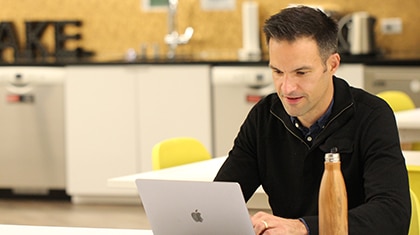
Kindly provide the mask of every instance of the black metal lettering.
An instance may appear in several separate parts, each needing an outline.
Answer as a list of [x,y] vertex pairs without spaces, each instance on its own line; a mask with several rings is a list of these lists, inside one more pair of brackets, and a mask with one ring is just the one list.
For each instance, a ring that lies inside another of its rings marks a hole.
[[12,48],[14,52],[14,58],[16,59],[18,55],[19,47],[19,42],[18,42],[16,30],[14,24],[11,22],[1,22],[0,25],[0,61],[4,60],[3,56],[4,50],[8,48]]
[[54,22],[55,34],[55,55],[57,58],[60,57],[77,57],[78,52],[77,49],[73,50],[66,50],[66,46],[65,45],[67,40],[80,40],[82,35],[78,34],[69,35],[65,33],[65,27],[69,25],[73,25],[79,27],[82,25],[81,21],[57,21],[59,22]]
[[46,29],[50,22],[48,21],[28,21],[30,22],[25,22],[26,36],[26,47],[25,54],[27,58],[29,58],[34,59],[39,57],[44,58],[48,57],[48,52],[47,50],[41,42],[41,39]]

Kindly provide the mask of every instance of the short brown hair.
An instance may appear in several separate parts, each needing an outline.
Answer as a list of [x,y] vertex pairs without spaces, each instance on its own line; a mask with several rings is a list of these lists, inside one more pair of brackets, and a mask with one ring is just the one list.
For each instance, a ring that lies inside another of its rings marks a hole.
[[338,36],[337,38],[338,29],[337,22],[322,11],[318,9],[301,5],[302,6],[291,7],[283,9],[283,10],[267,19],[263,28],[266,38],[267,45],[271,39],[293,41],[302,37],[312,37],[316,42],[319,49],[320,55],[324,62],[328,59],[330,55],[337,52],[338,44]]

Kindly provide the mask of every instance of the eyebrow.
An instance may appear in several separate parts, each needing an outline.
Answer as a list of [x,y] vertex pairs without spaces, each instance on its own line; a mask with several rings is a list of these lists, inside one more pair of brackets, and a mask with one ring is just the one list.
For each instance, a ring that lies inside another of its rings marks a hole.
[[[294,72],[299,71],[306,70],[310,70],[313,68],[309,66],[303,66],[298,68],[297,68],[293,70]],[[269,67],[272,69],[276,70],[281,71],[281,70],[275,67],[270,64]]]

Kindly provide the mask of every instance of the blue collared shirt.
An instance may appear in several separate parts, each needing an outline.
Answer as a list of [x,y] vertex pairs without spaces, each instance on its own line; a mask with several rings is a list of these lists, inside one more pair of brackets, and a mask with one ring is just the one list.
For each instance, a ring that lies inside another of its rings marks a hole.
[[334,101],[333,99],[326,112],[309,128],[307,128],[301,124],[297,117],[291,117],[291,120],[294,125],[301,131],[304,136],[307,143],[311,144],[314,139],[315,139],[325,126],[331,114]]

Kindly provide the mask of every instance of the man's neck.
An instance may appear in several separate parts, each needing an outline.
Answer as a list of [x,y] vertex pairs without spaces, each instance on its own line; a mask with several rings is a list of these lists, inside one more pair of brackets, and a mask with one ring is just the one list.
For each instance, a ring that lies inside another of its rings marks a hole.
[[331,112],[332,107],[333,103],[333,99],[332,97],[328,105],[325,109],[323,109],[321,113],[317,115],[313,115],[313,116],[309,118],[301,117],[297,117],[299,121],[304,127],[309,128],[315,123],[326,115],[330,116],[329,115]]

